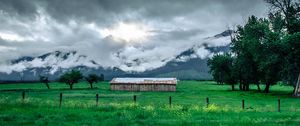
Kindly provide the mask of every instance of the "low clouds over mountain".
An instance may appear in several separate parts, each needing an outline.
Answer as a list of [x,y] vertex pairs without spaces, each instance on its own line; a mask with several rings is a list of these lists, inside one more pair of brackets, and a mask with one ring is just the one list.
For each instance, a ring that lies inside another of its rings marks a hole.
[[[56,52],[54,51],[67,52],[76,51],[73,60],[57,65],[63,68],[76,66],[81,64],[94,67],[92,61],[104,68],[118,68],[124,71],[133,72],[141,72],[158,68],[163,66],[174,59],[183,52],[191,48],[197,48],[196,53],[191,57],[199,57],[204,59],[212,53],[203,47],[193,47],[196,45],[206,44],[211,47],[223,46],[229,43],[228,38],[224,37],[216,39],[209,38],[227,29],[227,27],[239,24],[243,24],[249,15],[263,16],[266,9],[264,2],[260,0],[192,0],[187,1],[177,0],[155,0],[151,1],[141,0],[88,0],[90,1],[76,0],[1,0],[0,3],[0,71],[5,72],[19,71],[28,67],[37,67],[48,65],[36,58],[31,64],[21,64],[21,66],[13,66],[11,61],[26,56],[37,57],[48,52]],[[77,62],[72,61],[79,57],[78,55],[86,56]]]

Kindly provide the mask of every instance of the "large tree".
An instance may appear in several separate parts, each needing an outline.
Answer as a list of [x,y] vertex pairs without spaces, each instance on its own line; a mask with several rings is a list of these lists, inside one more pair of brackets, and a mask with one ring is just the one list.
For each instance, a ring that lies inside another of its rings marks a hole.
[[266,87],[265,86],[264,92],[268,93],[271,85],[276,84],[280,79],[280,73],[282,69],[282,57],[281,53],[284,52],[280,48],[282,45],[280,41],[282,28],[281,16],[277,14],[275,15],[271,15],[272,19],[268,20],[269,19],[259,19],[254,16],[249,17],[248,22],[243,26],[239,26],[236,37],[232,43],[232,51],[236,54],[237,58],[235,65],[239,73],[239,79],[243,90],[249,90],[249,84],[252,83],[257,84],[259,90],[260,90],[259,83],[261,82],[265,83]]
[[210,71],[212,74],[215,80],[217,80],[217,82],[222,84],[223,83],[231,85],[233,91],[234,89],[235,91],[234,85],[237,83],[236,80],[234,72],[233,63],[234,59],[233,58],[230,54],[226,53],[227,54],[218,54],[214,55],[211,59],[208,60],[208,66],[210,67]]
[[283,58],[280,54],[279,51],[280,53],[282,49],[280,48],[282,47],[280,43],[279,34],[275,32],[276,33],[268,31],[268,33],[266,33],[266,35],[265,39],[262,40],[261,44],[262,48],[261,49],[261,53],[256,57],[259,57],[259,69],[262,74],[261,75],[261,81],[266,84],[266,86],[264,90],[265,93],[268,93],[271,85],[273,85],[277,83],[281,78],[280,74],[282,70],[283,66]]
[[279,33],[283,36],[280,36],[281,40],[280,41],[280,48],[278,48],[277,52],[283,60],[284,63],[283,68],[281,72],[282,74],[283,80],[289,84],[295,87],[298,76],[300,73],[300,63],[299,61],[300,57],[300,53],[299,49],[300,39],[299,35],[300,31],[300,6],[299,0],[266,0],[266,2],[270,5],[271,9],[270,15],[274,31]]
[[295,88],[299,74],[300,74],[300,32],[287,36],[282,39],[282,47],[285,47],[286,51],[285,50],[286,54],[284,60],[285,62],[283,72],[283,79],[287,81],[289,85],[293,86]]
[[234,62],[238,73],[238,78],[240,85],[240,89],[243,90],[249,90],[249,85],[252,84],[257,84],[259,90],[259,78],[261,73],[259,73],[258,65],[259,63],[255,56],[259,53],[261,52],[260,48],[260,41],[264,35],[264,29],[261,28],[264,27],[259,24],[260,21],[263,22],[263,20],[258,19],[254,16],[250,16],[252,17],[249,17],[248,21],[245,26],[238,26],[238,27],[235,38],[233,40],[231,45],[233,53],[236,54],[236,60],[238,60]]
[[71,70],[73,71],[67,72],[62,75],[61,76],[59,80],[61,81],[59,82],[63,82],[70,86],[70,89],[73,89],[73,86],[74,84],[79,82],[79,79],[80,81],[83,77],[80,71],[76,70]]

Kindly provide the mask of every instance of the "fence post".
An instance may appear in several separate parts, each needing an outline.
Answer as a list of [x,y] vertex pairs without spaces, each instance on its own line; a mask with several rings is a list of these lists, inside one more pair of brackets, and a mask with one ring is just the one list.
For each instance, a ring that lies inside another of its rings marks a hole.
[[136,95],[133,96],[134,103],[136,103]]
[[62,93],[60,93],[60,100],[59,107],[61,107],[62,103]]
[[278,98],[278,112],[282,111],[280,109],[280,98]]
[[245,100],[243,98],[242,103],[242,108],[244,111],[245,105]]
[[172,98],[173,97],[169,96],[169,104],[171,108],[172,102]]
[[97,92],[96,97],[96,106],[98,106],[99,94]]
[[207,108],[209,107],[209,98],[207,96],[206,100]]
[[22,99],[24,102],[25,96],[25,91],[23,91],[22,94]]

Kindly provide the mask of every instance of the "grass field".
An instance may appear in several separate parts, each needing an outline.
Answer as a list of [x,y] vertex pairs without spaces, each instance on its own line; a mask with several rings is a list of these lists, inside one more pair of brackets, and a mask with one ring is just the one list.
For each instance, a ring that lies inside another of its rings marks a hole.
[[[231,91],[229,85],[217,85],[213,82],[209,81],[180,81],[175,92],[136,92],[110,91],[108,82],[97,83],[95,89],[89,89],[89,85],[83,82],[75,85],[73,90],[69,90],[67,85],[59,83],[50,83],[51,89],[49,90],[42,84],[6,84],[0,85],[0,125],[11,125],[15,126],[20,125],[300,125],[300,99],[291,97],[290,93],[292,89],[291,87],[278,85],[271,87],[271,93],[267,94],[259,93],[255,91],[255,87],[251,87],[253,90],[247,92],[235,91]],[[62,107],[59,109],[59,93],[63,93],[63,100]],[[277,100],[280,96],[281,102],[281,112],[277,112]],[[99,105],[95,106],[95,93],[99,93]],[[245,98],[245,110],[241,110],[241,100]],[[206,108],[206,97],[209,97],[210,102],[210,106]],[[137,95],[137,103],[133,103],[133,95]],[[25,100],[22,100],[22,91],[26,91]],[[169,96],[172,96],[172,107],[169,106]]]

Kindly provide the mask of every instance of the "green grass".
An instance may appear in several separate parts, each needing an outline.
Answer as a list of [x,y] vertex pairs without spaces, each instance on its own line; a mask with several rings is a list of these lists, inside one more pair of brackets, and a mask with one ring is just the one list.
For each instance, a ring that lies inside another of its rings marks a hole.
[[[255,86],[251,87],[252,90],[247,92],[237,91],[230,91],[230,86],[226,85],[217,85],[213,82],[209,81],[204,82],[192,81],[180,81],[175,92],[136,92],[114,91],[109,91],[109,84],[106,82],[96,84],[96,89],[89,89],[89,85],[83,82],[75,85],[73,90],[69,90],[67,85],[60,83],[50,83],[51,89],[49,90],[42,84],[8,84],[0,85],[0,125],[72,125],[300,125],[300,99],[291,97],[292,87],[278,85],[271,87],[271,93],[267,94],[259,93],[255,90]],[[63,92],[63,101],[62,108],[59,108],[59,93]],[[279,96],[281,100],[281,112],[277,112],[277,100]],[[95,107],[95,94],[99,92],[99,106]],[[245,98],[245,110],[241,110],[241,100]],[[210,97],[210,106],[206,108],[205,98]],[[25,101],[21,99],[22,91],[26,91]],[[133,103],[133,95],[137,95],[137,103]],[[172,96],[172,107],[169,106],[169,96]]]

